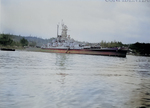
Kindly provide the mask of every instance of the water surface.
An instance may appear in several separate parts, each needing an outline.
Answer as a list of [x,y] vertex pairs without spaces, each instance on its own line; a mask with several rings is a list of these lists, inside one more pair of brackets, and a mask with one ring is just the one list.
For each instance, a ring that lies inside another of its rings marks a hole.
[[129,108],[150,107],[150,57],[134,56],[129,55],[125,58],[102,56],[87,55],[69,54],[48,53],[36,52],[17,51],[13,52],[5,51],[0,51],[0,108]]

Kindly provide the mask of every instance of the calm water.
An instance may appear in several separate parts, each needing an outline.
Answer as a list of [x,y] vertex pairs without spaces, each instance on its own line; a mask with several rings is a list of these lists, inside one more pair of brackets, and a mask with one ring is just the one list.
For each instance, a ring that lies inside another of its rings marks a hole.
[[69,54],[44,53],[38,52],[34,52],[16,51],[14,52],[0,51],[0,108],[129,108],[150,107],[150,57],[146,57],[132,56],[129,55],[125,58],[101,56]]

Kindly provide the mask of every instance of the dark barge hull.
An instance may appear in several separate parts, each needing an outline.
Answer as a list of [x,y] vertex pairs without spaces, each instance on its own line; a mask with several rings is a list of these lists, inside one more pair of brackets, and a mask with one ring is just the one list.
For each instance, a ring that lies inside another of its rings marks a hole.
[[15,49],[13,49],[1,48],[2,51],[15,51]]
[[126,57],[127,51],[128,50],[118,49],[59,49],[55,48],[57,49],[53,48],[43,48],[41,49],[45,52],[56,53],[60,53],[75,54],[83,54],[94,55],[98,55],[111,56]]

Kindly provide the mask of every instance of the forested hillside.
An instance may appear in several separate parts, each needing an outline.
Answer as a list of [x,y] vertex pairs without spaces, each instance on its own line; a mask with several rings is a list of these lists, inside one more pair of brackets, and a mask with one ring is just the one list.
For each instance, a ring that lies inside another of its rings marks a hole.
[[44,44],[48,44],[46,43],[51,42],[52,39],[44,39],[36,37],[28,36],[19,36],[21,35],[17,36],[19,35],[5,34],[0,34],[0,36],[1,41],[3,41],[1,38],[4,37],[6,37],[12,40],[12,43],[9,45],[14,45],[18,46],[20,44],[20,40],[24,38],[25,39],[28,41],[30,47],[31,46],[42,46]]

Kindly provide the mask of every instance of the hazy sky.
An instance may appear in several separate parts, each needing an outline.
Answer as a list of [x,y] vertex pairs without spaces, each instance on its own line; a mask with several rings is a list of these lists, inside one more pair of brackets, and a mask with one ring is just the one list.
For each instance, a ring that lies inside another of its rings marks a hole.
[[57,25],[63,19],[64,23],[68,26],[69,31],[68,32],[69,35],[76,40],[92,42],[100,42],[101,40],[108,41],[120,41],[124,43],[130,43],[141,42],[150,43],[150,0],[145,0],[145,2],[138,1],[134,2],[124,2],[120,0],[120,2],[109,2],[113,0],[54,0],[1,0],[1,6],[0,23],[1,27],[0,32],[3,33],[8,33],[25,36],[35,36],[39,37],[46,38],[56,37],[57,32]]

